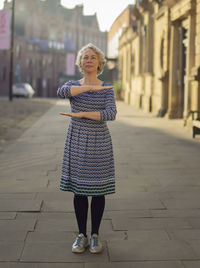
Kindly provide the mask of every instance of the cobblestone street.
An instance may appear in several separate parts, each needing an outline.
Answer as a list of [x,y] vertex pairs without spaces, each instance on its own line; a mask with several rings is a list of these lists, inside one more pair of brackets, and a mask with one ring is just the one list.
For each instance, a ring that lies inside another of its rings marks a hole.
[[[117,120],[108,123],[112,137],[115,156],[116,176],[116,194],[106,196],[106,206],[100,230],[100,237],[103,242],[104,249],[101,254],[92,254],[88,251],[79,255],[71,253],[71,246],[78,230],[73,207],[73,193],[59,191],[59,184],[65,139],[69,118],[59,115],[59,112],[64,112],[69,108],[68,101],[58,100],[56,104],[14,142],[7,147],[0,155],[0,268],[122,268],[195,268],[200,267],[200,137],[193,139],[190,131],[182,127],[182,121],[160,118],[136,110],[132,107],[122,102],[117,103],[118,111]],[[88,235],[90,228],[90,217],[88,223]]]

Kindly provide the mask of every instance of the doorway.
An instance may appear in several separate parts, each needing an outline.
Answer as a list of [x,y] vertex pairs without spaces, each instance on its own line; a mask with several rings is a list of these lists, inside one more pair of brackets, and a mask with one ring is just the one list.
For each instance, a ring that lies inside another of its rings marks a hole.
[[181,29],[181,37],[182,35],[181,42],[181,57],[180,62],[181,60],[180,69],[181,76],[180,87],[180,100],[181,116],[183,119],[184,106],[185,90],[185,86],[187,82],[186,65],[186,55],[188,43],[187,30],[186,28],[182,26]]

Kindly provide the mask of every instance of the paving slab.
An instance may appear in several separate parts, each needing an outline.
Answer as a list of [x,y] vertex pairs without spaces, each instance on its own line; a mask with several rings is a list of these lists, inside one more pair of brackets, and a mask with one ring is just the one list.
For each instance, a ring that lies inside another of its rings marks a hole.
[[38,214],[38,218],[41,222],[41,220],[46,220],[53,219],[51,220],[59,219],[72,220],[76,220],[75,212],[73,211],[74,212],[69,212],[65,213],[61,212],[41,212]]
[[0,199],[0,211],[41,211],[42,201],[38,200],[20,199],[8,199],[2,198],[4,199]]
[[0,241],[0,261],[18,261],[20,258],[23,248],[24,243],[22,242],[4,242]]
[[126,232],[126,240],[143,241],[147,240],[148,241],[157,241],[159,243],[160,240],[168,240],[171,238],[165,230],[145,230],[139,231],[141,230],[133,231],[129,230],[127,231]]
[[[177,261],[148,261],[142,262],[144,261],[139,262],[135,262],[121,262],[103,263],[95,264],[95,268],[134,268],[183,268],[181,262]],[[92,263],[86,263],[85,266],[85,268],[94,268],[94,264]],[[195,266],[194,268],[196,268]]]
[[65,200],[66,201],[60,200],[55,200],[51,201],[44,201],[42,211],[45,212],[72,212],[74,211],[73,204],[72,200],[69,201]]
[[35,232],[30,232],[28,233],[26,238],[26,242],[31,242],[29,243],[36,242],[40,243],[55,242],[69,242],[70,240],[71,244],[75,238],[77,234],[77,233],[70,231],[42,231],[33,231]]
[[37,219],[41,221],[42,220],[49,220],[49,219],[53,220],[57,219],[68,220],[76,220],[75,213],[73,212],[68,213],[56,212],[43,212],[39,211],[41,212],[17,212],[16,219]]
[[29,231],[33,231],[36,223],[36,220],[34,219],[19,220],[15,219],[16,220],[0,220],[0,230],[3,231],[7,232],[11,231],[22,231],[24,230]]
[[169,209],[199,209],[200,207],[200,195],[199,198],[183,199],[178,199],[164,200],[163,202],[166,208]]
[[199,194],[198,190],[197,192],[184,191],[180,191],[182,192],[171,192],[170,194],[171,198],[178,199],[188,199],[186,200],[191,199],[197,199],[199,198]]
[[200,229],[200,218],[191,218],[188,220],[191,225],[194,229]]
[[188,191],[188,192],[195,193],[200,192],[200,186],[192,185],[169,185],[167,186],[162,188],[161,190],[165,192],[171,192],[169,193],[178,192],[184,192],[184,193]]
[[[75,219],[44,219],[42,220],[38,220],[37,223],[36,227],[36,231],[73,231],[71,232],[77,231],[77,223]],[[112,225],[110,220],[102,220],[100,227],[100,232],[108,231],[112,231]],[[87,225],[88,233],[91,228],[91,222],[88,218],[88,223]]]
[[[7,199],[35,199],[36,195],[35,193],[7,193],[9,194],[0,193],[0,199],[6,198]],[[41,198],[40,199],[41,201]]]
[[198,209],[168,209],[164,210],[150,210],[152,217],[156,217],[161,218],[159,217],[176,218],[200,218],[200,210]]
[[[48,180],[47,178],[42,180],[40,179],[33,178],[28,180],[22,179],[19,180],[15,179],[4,180],[0,180],[0,193],[27,193],[31,192],[44,191],[48,184]],[[30,170],[29,173],[30,175]]]
[[165,240],[156,241],[146,240],[144,241],[120,241],[120,243],[108,241],[108,246],[109,254],[111,262],[113,261],[117,262],[118,261],[138,261],[159,260],[180,260],[197,259],[199,258],[194,252],[190,246],[182,241],[177,241],[173,240],[169,241]]
[[37,220],[40,214],[40,211],[32,212],[27,211],[23,212],[17,212],[16,217],[17,220],[30,219],[32,219]]
[[0,220],[8,220],[15,219],[17,214],[15,213],[17,212],[0,212]]
[[190,176],[186,175],[186,176],[181,175],[181,178],[175,180],[172,184],[175,185],[179,185],[194,186],[200,186],[200,182],[198,176],[197,178],[196,173],[192,174],[194,175],[188,175]]
[[198,257],[199,261],[200,259],[200,236],[198,240],[193,240],[195,239],[191,240],[188,240],[188,242],[194,250],[194,251]]
[[29,230],[14,230],[16,229],[7,230],[4,228],[0,230],[0,241],[9,242],[14,241],[12,242],[25,241],[28,231]]
[[38,220],[35,231],[36,230],[37,232],[52,231],[52,232],[59,231],[71,231],[73,232],[77,230],[77,224],[75,219],[48,219],[44,220],[44,219],[42,220]]
[[191,240],[200,240],[200,229],[192,229],[190,230],[169,230],[168,233],[170,238],[173,239],[188,241]]
[[198,261],[183,261],[184,268],[199,268],[200,266],[200,260]]
[[124,211],[118,210],[106,210],[103,215],[103,218],[106,219],[116,219],[121,218],[121,219],[138,218],[148,218],[152,217],[150,210],[141,210],[137,209],[139,210],[128,210]]
[[72,244],[71,242],[56,242],[52,243],[50,242],[48,243],[26,243],[22,256],[20,260],[22,261],[37,262],[90,262],[107,262],[109,261],[107,253],[107,249],[105,243],[103,243],[103,247],[104,249],[102,253],[100,254],[91,254],[88,250],[82,254],[76,254],[71,252],[71,248]]
[[165,208],[162,203],[158,200],[152,200],[140,199],[136,199],[132,198],[134,199],[123,199],[111,200],[107,200],[105,208],[105,210],[130,210],[143,209],[141,210],[150,209],[165,209]]
[[16,180],[14,179],[19,179],[30,180],[34,178],[36,179],[41,177],[47,176],[47,169],[29,168],[24,169],[20,168],[21,169],[17,169],[7,172],[9,171],[3,170],[5,171],[1,171],[1,179],[3,180],[7,180],[7,181],[11,179]]
[[190,223],[189,223],[187,219],[175,218],[142,218],[128,219],[128,221],[123,220],[125,219],[119,218],[117,219],[113,217],[112,222],[114,230],[145,230],[164,229],[162,230],[169,229],[178,229],[176,228],[183,229],[191,229],[192,227]]
[[25,263],[21,263],[17,262],[13,263],[9,262],[10,263],[0,263],[0,268],[84,268],[84,264],[78,263],[45,263],[31,263],[29,262]]

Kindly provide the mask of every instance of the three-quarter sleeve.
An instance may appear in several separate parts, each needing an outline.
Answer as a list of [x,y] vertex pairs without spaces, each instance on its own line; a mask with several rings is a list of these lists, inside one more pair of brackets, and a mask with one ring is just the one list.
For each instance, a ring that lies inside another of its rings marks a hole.
[[66,98],[70,99],[72,97],[71,94],[70,89],[72,85],[72,81],[70,79],[69,81],[59,88],[58,88],[57,92],[57,96],[61,98]]
[[107,89],[109,90],[104,90],[106,91],[105,98],[105,109],[101,110],[100,113],[101,117],[101,121],[108,121],[115,120],[117,112],[115,100],[114,95],[114,90],[112,89]]

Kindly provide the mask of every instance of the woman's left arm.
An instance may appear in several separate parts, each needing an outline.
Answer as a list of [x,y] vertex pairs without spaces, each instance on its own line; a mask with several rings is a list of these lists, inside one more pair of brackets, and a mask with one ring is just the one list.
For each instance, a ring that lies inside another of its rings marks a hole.
[[114,95],[114,90],[113,88],[111,89],[105,90],[105,108],[102,110],[95,112],[84,112],[80,114],[83,114],[83,117],[95,120],[102,121],[108,121],[115,120],[117,112],[115,100]]
[[106,89],[105,103],[105,107],[104,109],[100,111],[88,112],[68,113],[60,113],[60,114],[74,117],[79,118],[86,118],[98,121],[108,121],[115,120],[117,112],[115,100],[114,95],[114,90],[112,89],[108,89],[107,91]]
[[114,95],[114,90],[113,88],[106,91],[105,107],[104,109],[100,111],[100,120],[103,121],[108,121],[115,120],[117,112],[117,110]]

